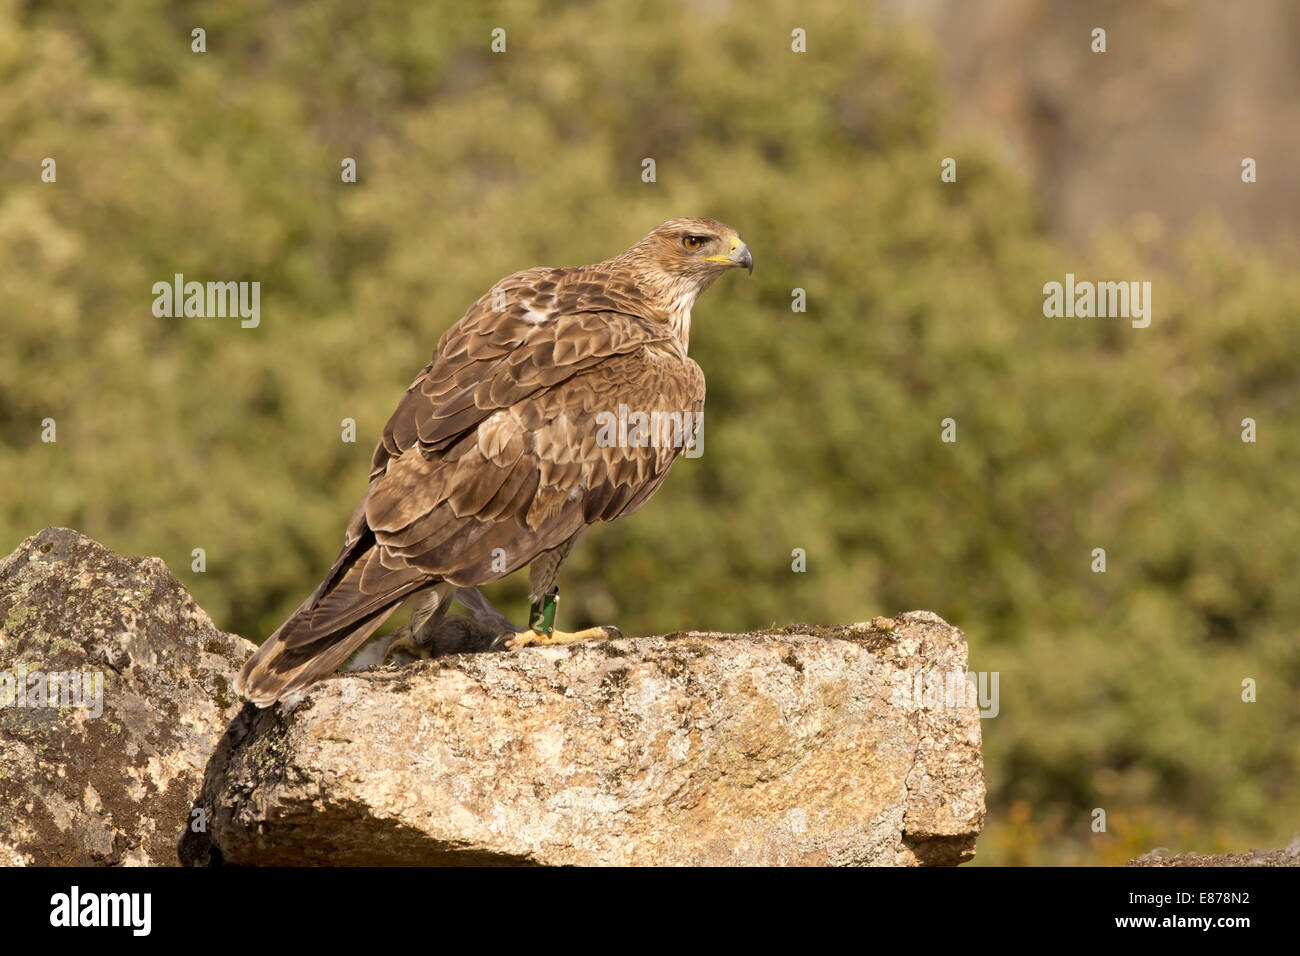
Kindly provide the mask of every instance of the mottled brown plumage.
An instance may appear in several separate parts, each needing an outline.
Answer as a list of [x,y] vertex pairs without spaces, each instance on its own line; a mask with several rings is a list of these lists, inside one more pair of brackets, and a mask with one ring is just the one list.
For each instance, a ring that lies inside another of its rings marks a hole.
[[342,550],[325,580],[244,666],[236,689],[263,707],[336,669],[406,598],[432,588],[443,604],[453,589],[488,583],[546,556],[534,569],[533,596],[553,584],[561,561],[585,526],[636,511],[656,491],[682,447],[671,444],[647,447],[601,443],[598,415],[618,410],[701,413],[706,389],[701,368],[687,356],[691,309],[697,295],[730,266],[753,266],[749,252],[732,229],[712,219],[680,219],[667,221],[619,257],[585,267],[528,269],[501,280],[447,331],[390,418],[374,455],[368,492],[352,516]]

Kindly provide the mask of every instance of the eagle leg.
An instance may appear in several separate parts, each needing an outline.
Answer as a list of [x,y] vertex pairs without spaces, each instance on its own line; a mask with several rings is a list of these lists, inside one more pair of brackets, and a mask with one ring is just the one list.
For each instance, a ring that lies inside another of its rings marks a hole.
[[515,650],[529,646],[566,644],[623,637],[619,628],[609,626],[592,627],[576,632],[564,632],[553,629],[559,592],[558,586],[554,586],[531,606],[529,616],[530,628],[516,633],[505,641],[505,648]]
[[618,628],[611,626],[596,626],[576,632],[565,632],[553,630],[545,635],[532,630],[519,631],[505,642],[506,649],[515,650],[528,646],[556,645],[619,638],[623,636]]
[[432,642],[424,642],[417,640],[416,632],[413,626],[409,624],[394,632],[390,641],[383,654],[381,663],[388,664],[392,656],[396,654],[405,654],[418,659],[427,660],[433,657],[433,647]]
[[457,589],[455,596],[458,601],[471,611],[477,621],[486,628],[493,629],[496,635],[516,632],[519,628],[498,611],[477,588],[463,587]]

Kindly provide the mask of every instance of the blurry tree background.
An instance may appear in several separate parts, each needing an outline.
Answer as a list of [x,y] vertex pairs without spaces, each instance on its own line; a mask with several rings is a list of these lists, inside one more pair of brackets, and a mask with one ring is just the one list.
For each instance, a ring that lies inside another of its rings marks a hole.
[[[123,553],[160,554],[220,626],[262,640],[314,586],[336,552],[385,419],[441,334],[496,279],[520,268],[606,259],[670,216],[711,215],[736,227],[755,252],[756,272],[719,281],[697,304],[691,350],[709,378],[703,458],[685,461],[639,515],[590,532],[563,579],[566,624],[617,623],[629,634],[853,621],[925,607],[967,630],[975,670],[1000,672],[1000,715],[983,723],[990,812],[978,863],[1119,862],[1155,846],[1204,851],[1286,843],[1300,826],[1300,515],[1297,504],[1300,289],[1294,244],[1252,245],[1214,214],[1166,230],[1149,214],[1119,217],[1075,240],[1055,235],[1049,204],[992,137],[952,129],[941,47],[927,31],[867,5],[619,2],[424,5],[384,2],[0,3],[0,553],[47,525],[72,526]],[[1044,319],[1042,286],[1070,272],[1082,279],[1153,282],[1153,323],[1142,331],[1119,319]],[[179,274],[196,281],[260,281],[261,327],[244,330],[237,319],[154,318],[152,284]],[[1252,144],[1230,142],[1214,191],[1265,206],[1294,163],[1241,185],[1239,163]],[[521,576],[488,589],[499,608],[522,617],[526,589]],[[1241,681],[1258,680],[1259,703],[1241,703]],[[957,183],[940,182],[941,159],[957,159]],[[357,159],[358,183],[340,182],[343,158]],[[57,183],[39,181],[42,158],[57,160]],[[1108,833],[1090,831],[1094,807],[1107,809]],[[207,53],[190,52],[192,28],[206,29]],[[792,28],[806,29],[808,53],[791,52]],[[1241,442],[1244,417],[1258,421],[1258,443]],[[342,419],[357,420],[357,443],[340,441]],[[939,441],[945,417],[957,420],[957,443]],[[206,549],[207,572],[191,572],[191,549]],[[807,573],[791,572],[793,548],[807,550]],[[644,157],[657,160],[657,183],[641,182]],[[57,420],[57,443],[40,441],[44,418]],[[1106,549],[1107,573],[1091,572],[1093,548]],[[807,290],[808,312],[791,312],[794,288]],[[495,27],[506,29],[507,52],[489,51]],[[1199,208],[1194,181],[1181,203]]]

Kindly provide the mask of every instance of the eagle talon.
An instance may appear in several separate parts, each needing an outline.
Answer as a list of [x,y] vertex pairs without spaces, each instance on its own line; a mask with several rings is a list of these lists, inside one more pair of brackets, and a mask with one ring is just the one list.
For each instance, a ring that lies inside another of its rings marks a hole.
[[386,664],[390,662],[390,658],[394,653],[401,652],[420,659],[430,659],[430,650],[428,646],[419,644],[414,640],[414,629],[408,625],[394,633],[402,635],[390,642],[384,653],[381,663]]
[[544,634],[530,629],[516,633],[504,643],[508,650],[516,650],[529,646],[556,645],[622,638],[622,632],[615,626],[596,626],[576,632],[553,631]]

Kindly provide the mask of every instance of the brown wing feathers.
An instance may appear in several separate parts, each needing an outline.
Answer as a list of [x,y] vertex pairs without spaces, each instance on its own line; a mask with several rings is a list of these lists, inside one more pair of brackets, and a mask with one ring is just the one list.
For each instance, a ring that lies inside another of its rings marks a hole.
[[347,543],[322,585],[258,651],[242,672],[236,688],[256,703],[267,704],[335,669],[410,595],[440,581],[471,587],[503,576],[492,569],[494,549],[505,549],[508,574],[570,538],[587,524],[634,510],[657,489],[679,449],[598,447],[596,414],[624,405],[648,411],[696,411],[703,407],[703,376],[662,323],[646,320],[634,291],[616,277],[599,271],[568,287],[564,270],[536,269],[499,282],[509,304],[504,312],[493,311],[493,293],[483,298],[441,338],[433,359],[412,383],[387,424],[373,459],[370,488],[348,528]]

